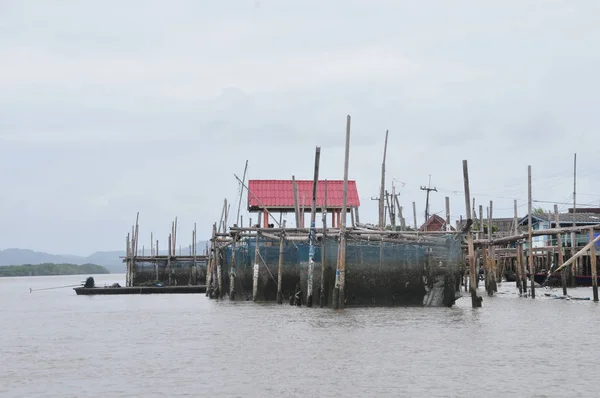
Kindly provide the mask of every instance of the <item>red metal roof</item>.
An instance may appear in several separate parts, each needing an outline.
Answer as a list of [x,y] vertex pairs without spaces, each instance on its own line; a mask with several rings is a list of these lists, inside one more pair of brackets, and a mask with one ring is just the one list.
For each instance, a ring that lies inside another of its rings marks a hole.
[[[249,190],[248,197],[248,209],[271,208],[285,208],[294,209],[294,193],[292,180],[248,180],[248,186]],[[327,208],[341,208],[343,200],[343,180],[327,180]],[[296,180],[298,187],[298,195],[299,205],[310,208],[312,203],[312,196],[313,180]],[[355,181],[348,180],[348,196],[347,207],[360,207],[360,201]],[[317,200],[316,204],[318,209],[323,206],[325,191],[325,180],[319,180],[317,187]]]

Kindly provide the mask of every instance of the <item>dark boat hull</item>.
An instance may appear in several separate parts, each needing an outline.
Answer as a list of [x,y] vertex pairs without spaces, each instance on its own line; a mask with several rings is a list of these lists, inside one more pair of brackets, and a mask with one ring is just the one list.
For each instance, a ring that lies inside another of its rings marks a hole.
[[[534,276],[534,281],[539,284],[546,282],[546,285],[553,286],[560,286],[562,282],[560,273],[551,274],[549,277],[547,274],[537,273]],[[592,276],[575,275],[575,280],[576,286],[583,287],[587,287],[592,286]],[[599,286],[600,284],[600,276],[597,279]]]
[[166,286],[162,287],[150,286],[122,287],[98,287],[90,288],[80,287],[74,288],[77,295],[112,295],[135,294],[191,294],[206,293],[206,285],[197,285],[195,286]]

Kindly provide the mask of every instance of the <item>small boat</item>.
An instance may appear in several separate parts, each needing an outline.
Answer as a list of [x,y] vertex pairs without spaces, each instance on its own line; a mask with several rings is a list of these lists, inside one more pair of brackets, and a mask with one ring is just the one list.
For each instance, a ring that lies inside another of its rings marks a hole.
[[191,294],[206,293],[206,285],[166,286],[160,284],[152,286],[142,286],[122,287],[117,283],[110,286],[102,287],[96,287],[93,277],[88,277],[83,286],[74,288],[77,295],[112,295],[135,294]]
[[[544,284],[544,281],[547,286],[561,286],[562,284],[561,274],[560,271],[557,273],[553,273],[549,275],[546,273],[538,273],[534,274],[534,281],[539,284]],[[592,277],[583,275],[575,275],[575,282],[576,286],[581,287],[588,287],[592,286]],[[600,275],[597,279],[599,286],[600,284]],[[527,275],[529,278],[529,273]]]

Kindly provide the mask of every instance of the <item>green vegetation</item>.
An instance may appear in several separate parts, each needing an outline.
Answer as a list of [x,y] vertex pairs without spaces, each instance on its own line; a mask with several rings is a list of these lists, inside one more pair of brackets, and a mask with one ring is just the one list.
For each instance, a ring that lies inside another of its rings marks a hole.
[[106,274],[110,273],[105,267],[94,264],[85,264],[81,265],[69,264],[63,264],[45,263],[43,264],[37,264],[33,265],[29,264],[25,265],[20,265],[0,266],[0,277],[23,276],[46,276],[55,275]]

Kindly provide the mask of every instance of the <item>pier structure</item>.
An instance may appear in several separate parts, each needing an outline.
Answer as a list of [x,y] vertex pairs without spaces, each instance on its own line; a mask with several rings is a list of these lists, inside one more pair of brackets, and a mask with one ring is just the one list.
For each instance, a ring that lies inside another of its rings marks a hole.
[[126,236],[126,255],[122,259],[126,266],[126,287],[145,286],[197,286],[204,283],[208,259],[206,251],[198,255],[196,228],[195,224],[192,233],[192,243],[184,250],[180,245],[178,253],[175,249],[177,245],[177,218],[172,222],[171,229],[167,243],[167,251],[159,251],[159,240],[155,240],[152,232],[150,236],[150,248],[147,253],[145,246],[139,247],[139,212],[131,233]]
[[[464,270],[462,264],[462,244],[464,231],[408,231],[395,192],[391,199],[385,190],[385,154],[387,146],[387,131],[382,168],[382,194],[379,200],[382,213],[378,226],[360,223],[358,211],[360,203],[355,181],[349,179],[350,115],[346,121],[346,138],[343,180],[319,180],[320,147],[316,148],[313,180],[264,180],[250,180],[247,186],[244,179],[236,178],[248,192],[248,212],[259,212],[258,222],[244,228],[241,218],[223,228],[223,214],[228,214],[226,204],[220,222],[213,225],[206,283],[208,296],[219,299],[228,296],[230,300],[276,301],[282,303],[312,306],[313,296],[316,305],[342,309],[346,306],[401,305],[452,306],[460,293],[460,282]],[[296,223],[295,228],[287,228],[280,215],[294,211]],[[310,228],[306,228],[302,217],[310,209],[311,217]],[[322,214],[322,227],[316,228],[316,211]],[[327,212],[332,214],[331,226],[327,225]],[[388,212],[391,220],[390,226],[384,225]],[[351,217],[350,224],[346,222],[348,213]],[[279,213],[279,220],[273,215]]]

